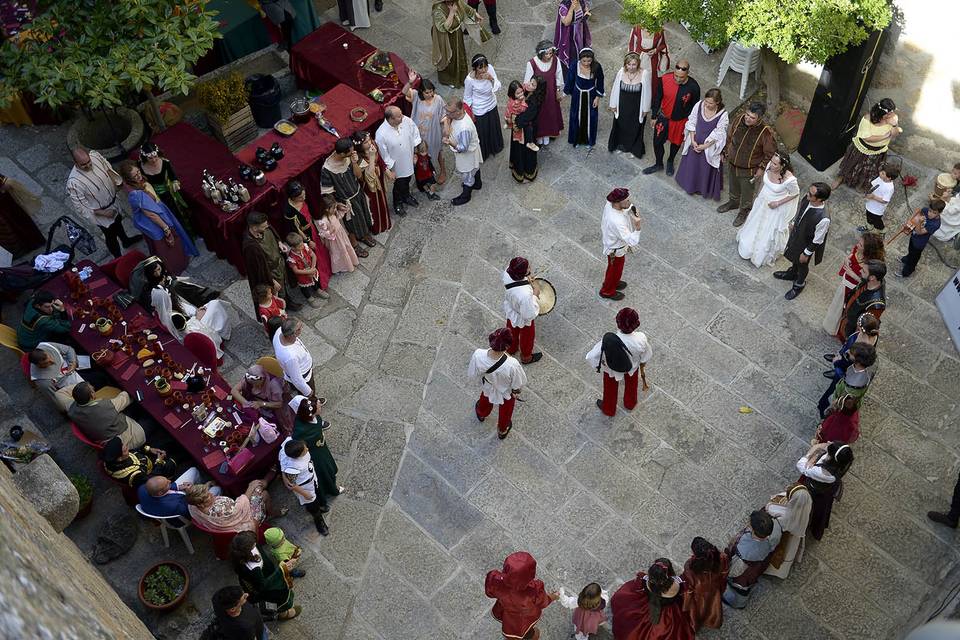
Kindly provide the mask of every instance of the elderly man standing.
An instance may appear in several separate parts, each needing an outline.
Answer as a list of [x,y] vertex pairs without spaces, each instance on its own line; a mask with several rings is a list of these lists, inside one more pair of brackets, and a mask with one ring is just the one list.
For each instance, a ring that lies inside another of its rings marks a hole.
[[402,111],[397,106],[390,106],[385,109],[385,119],[376,131],[375,140],[386,167],[386,177],[394,180],[392,193],[395,213],[399,216],[405,215],[404,205],[415,207],[420,203],[410,193],[410,179],[414,172],[414,160],[415,150],[422,140],[419,129],[409,117],[403,115]]
[[105,237],[106,246],[114,257],[119,257],[121,254],[120,241],[126,249],[142,239],[141,235],[128,236],[123,226],[121,213],[116,201],[118,192],[123,182],[119,175],[101,154],[78,147],[72,151],[74,166],[69,175],[66,188],[71,203],[79,215],[100,227]]
[[265,285],[271,288],[274,294],[284,299],[287,309],[298,312],[303,306],[290,298],[287,280],[286,260],[276,233],[270,226],[266,214],[252,210],[247,216],[247,230],[241,243],[246,267],[248,284],[253,298],[255,314],[259,315],[259,302],[256,298],[255,290],[258,285]]
[[443,120],[444,135],[442,139],[443,143],[448,145],[454,153],[456,170],[462,181],[462,193],[451,201],[454,206],[463,205],[470,201],[472,190],[479,190],[483,187],[480,172],[480,166],[483,161],[480,146],[479,137],[472,119],[467,117],[462,99],[454,96],[447,103],[445,109],[446,115]]
[[302,395],[306,397],[313,397],[315,393],[315,386],[313,378],[313,361],[310,353],[300,339],[303,325],[301,321],[289,318],[283,322],[279,331],[275,332],[273,339],[273,345],[276,357],[284,371],[284,379]]
[[145,444],[146,438],[144,430],[136,421],[121,412],[131,404],[129,393],[122,392],[112,399],[96,400],[94,387],[85,381],[73,386],[72,395],[74,401],[67,411],[68,416],[89,439],[99,443],[105,442],[117,436],[130,449],[137,449]]
[[601,297],[617,300],[625,298],[622,289],[627,288],[627,283],[621,280],[627,251],[638,244],[641,222],[636,210],[629,198],[629,191],[624,188],[616,188],[608,194],[601,222],[601,237],[604,254],[607,258],[607,266],[604,279],[599,293]]
[[740,209],[732,225],[739,227],[745,222],[751,210],[757,181],[761,181],[767,164],[776,151],[776,144],[772,129],[762,122],[767,108],[762,102],[751,102],[745,111],[730,123],[727,134],[727,143],[722,155],[728,165],[729,201],[717,208],[717,213],[724,213],[735,208]]

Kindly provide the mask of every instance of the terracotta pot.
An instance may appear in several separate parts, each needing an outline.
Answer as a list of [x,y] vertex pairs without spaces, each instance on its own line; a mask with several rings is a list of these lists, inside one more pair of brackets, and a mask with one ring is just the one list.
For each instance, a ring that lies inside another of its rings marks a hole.
[[97,319],[95,323],[97,329],[101,335],[105,337],[111,335],[113,331],[113,321],[108,318],[102,317]]
[[163,403],[165,407],[172,407],[176,401],[175,398],[171,397],[166,397],[168,398],[165,398]]
[[[186,569],[180,564],[174,561],[169,560],[157,564],[149,568],[140,579],[138,585],[138,597],[143,604],[148,608],[155,611],[169,611],[177,607],[184,601],[189,590],[190,582],[189,575]],[[157,605],[147,601],[144,595],[146,578],[155,571],[162,565],[170,566],[181,573],[184,578],[184,584],[181,593],[172,601],[163,605]]]

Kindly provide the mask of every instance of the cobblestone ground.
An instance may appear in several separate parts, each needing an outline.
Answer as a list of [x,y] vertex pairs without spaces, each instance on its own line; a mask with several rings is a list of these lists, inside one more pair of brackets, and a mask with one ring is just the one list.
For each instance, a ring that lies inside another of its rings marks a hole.
[[[544,149],[539,180],[517,187],[499,156],[483,166],[484,187],[467,207],[449,206],[460,185],[447,186],[444,203],[423,203],[385,235],[358,272],[333,278],[331,299],[321,310],[306,309],[304,339],[313,351],[333,428],[329,439],[349,491],[332,505],[330,538],[320,539],[296,509],[281,525],[306,551],[307,576],[296,587],[303,616],[274,629],[278,637],[407,640],[454,637],[489,639],[499,637],[481,586],[483,574],[517,548],[534,552],[547,586],[576,590],[592,579],[613,587],[664,554],[681,565],[696,534],[723,545],[751,511],[796,478],[794,466],[817,426],[815,403],[824,386],[822,355],[837,346],[818,326],[836,284],[836,270],[853,241],[861,200],[843,189],[830,202],[834,223],[823,264],[813,269],[805,294],[791,303],[782,298],[786,285],[737,257],[731,214],[715,214],[715,203],[684,195],[666,176],[640,176],[643,163],[598,149],[590,155],[559,142]],[[826,539],[810,543],[802,563],[785,582],[765,578],[745,612],[727,612],[724,628],[702,637],[753,639],[899,638],[907,620],[957,561],[955,534],[925,521],[925,510],[944,506],[957,473],[959,361],[932,300],[951,272],[928,250],[913,280],[888,279],[889,309],[883,317],[880,372],[862,412],[863,435]],[[530,381],[508,440],[498,442],[492,424],[478,424],[471,412],[477,389],[464,375],[468,356],[502,320],[499,272],[513,255],[525,255],[559,290],[558,308],[538,321],[537,338],[545,359],[528,369]],[[655,353],[648,375],[653,386],[636,409],[607,420],[594,408],[600,382],[583,357],[624,304],[636,307]],[[61,209],[69,160],[62,156],[63,129],[5,129],[0,169],[43,191],[47,224]],[[629,186],[645,220],[641,245],[626,261],[627,298],[618,305],[597,298],[603,268],[598,229],[603,197],[613,186]],[[519,76],[535,42],[552,30],[552,2],[500,1],[504,31],[487,49],[504,84]],[[144,617],[161,637],[195,637],[209,612],[209,594],[234,578],[225,563],[214,560],[207,539],[193,532],[198,554],[186,559],[193,581],[191,602],[169,618]],[[404,56],[416,69],[429,70],[427,5],[423,0],[390,0],[365,37]],[[3,381],[16,409],[48,433],[66,470],[92,472],[94,456],[72,441],[68,428],[30,393],[5,352]],[[155,557],[185,557],[176,540],[164,551],[154,530],[145,524],[133,552],[102,570],[132,607],[138,575]],[[616,22],[619,4],[600,1],[594,9],[594,44],[612,79],[628,29]],[[232,381],[270,345],[248,316],[226,348],[226,377]],[[206,253],[189,272],[247,310],[247,286],[227,264]],[[67,530],[83,551],[91,552],[98,525],[109,513],[125,509],[117,491],[102,484],[93,516]],[[681,32],[669,32],[675,59],[685,54],[706,89],[720,57],[705,55]],[[568,638],[568,614],[555,605],[543,617],[544,639]],[[892,219],[902,216],[902,192],[891,207]],[[890,248],[890,265],[905,247],[901,240]],[[602,116],[599,140],[606,141],[610,118]],[[801,167],[801,184],[822,177]],[[733,75],[724,86],[731,97],[739,79]],[[280,501],[295,506],[278,486]]]

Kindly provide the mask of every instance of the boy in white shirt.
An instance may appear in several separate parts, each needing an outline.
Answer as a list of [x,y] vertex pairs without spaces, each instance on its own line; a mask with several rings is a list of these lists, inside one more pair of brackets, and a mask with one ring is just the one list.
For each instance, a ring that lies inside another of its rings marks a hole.
[[488,335],[489,349],[478,349],[473,353],[468,368],[468,375],[473,378],[479,378],[481,385],[481,394],[475,406],[475,415],[482,422],[490,415],[494,406],[498,406],[498,437],[503,440],[512,429],[512,415],[517,396],[527,381],[526,375],[519,361],[506,353],[514,337],[508,328],[501,328]]
[[[878,177],[871,182],[872,188],[865,196],[866,220],[872,231],[883,232],[884,228],[883,216],[888,205],[893,196],[895,188],[894,181],[900,176],[899,168],[884,163],[881,167]],[[862,233],[867,231],[867,226],[860,226],[857,230]]]

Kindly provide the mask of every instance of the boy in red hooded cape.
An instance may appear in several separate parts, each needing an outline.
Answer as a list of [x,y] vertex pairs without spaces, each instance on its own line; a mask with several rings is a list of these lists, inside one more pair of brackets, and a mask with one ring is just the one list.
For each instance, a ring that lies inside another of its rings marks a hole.
[[501,623],[504,638],[511,639],[538,640],[540,634],[536,626],[545,608],[559,597],[558,592],[547,593],[541,580],[535,578],[536,570],[536,561],[528,552],[516,552],[509,555],[504,561],[503,570],[492,570],[486,575],[485,590],[487,596],[496,600],[492,610],[493,617]]

